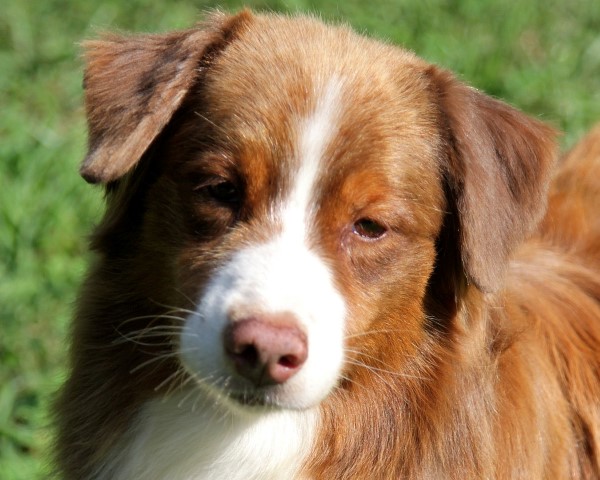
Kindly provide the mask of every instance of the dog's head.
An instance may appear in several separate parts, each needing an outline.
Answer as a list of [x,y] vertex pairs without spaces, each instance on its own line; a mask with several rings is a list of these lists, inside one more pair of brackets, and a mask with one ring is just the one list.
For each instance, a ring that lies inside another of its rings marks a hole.
[[[489,292],[499,288],[509,255],[541,216],[554,150],[552,130],[455,79],[452,75],[400,49],[360,37],[348,29],[327,26],[313,19],[255,16],[245,12],[235,16],[213,15],[208,22],[191,30],[162,35],[105,38],[87,44],[86,99],[90,135],[89,152],[81,171],[87,181],[107,184],[108,212],[96,235],[95,246],[107,258],[137,270],[135,283],[125,286],[150,299],[187,310],[182,322],[163,312],[161,334],[173,333],[179,358],[189,376],[215,394],[236,404],[305,408],[318,404],[336,387],[363,371],[403,370],[432,328],[449,328],[467,287]],[[157,333],[155,318],[147,330]]]

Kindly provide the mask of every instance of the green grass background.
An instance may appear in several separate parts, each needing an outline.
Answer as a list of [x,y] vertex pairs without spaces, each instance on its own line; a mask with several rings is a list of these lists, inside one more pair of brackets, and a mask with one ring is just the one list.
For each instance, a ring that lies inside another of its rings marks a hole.
[[[78,43],[104,29],[156,31],[187,27],[200,17],[200,11],[218,4],[197,0],[182,1],[121,0],[93,1],[75,0],[4,0],[0,13],[0,480],[45,478],[48,474],[48,449],[52,436],[47,412],[50,399],[64,376],[68,323],[77,286],[86,265],[86,235],[101,213],[101,191],[86,185],[77,175],[77,166],[84,154],[86,135],[82,105],[81,72]],[[427,59],[453,69],[468,82],[555,125],[564,131],[563,148],[571,144],[600,117],[600,3],[596,0],[522,0],[516,3],[504,0],[320,0],[246,1],[252,8],[317,13],[328,19],[345,21],[366,33],[404,45]],[[224,1],[219,4],[226,8],[239,8],[242,2]]]

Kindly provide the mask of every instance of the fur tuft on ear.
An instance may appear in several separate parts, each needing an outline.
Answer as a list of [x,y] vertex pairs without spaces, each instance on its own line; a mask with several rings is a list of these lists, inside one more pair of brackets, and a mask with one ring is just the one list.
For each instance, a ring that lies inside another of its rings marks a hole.
[[89,41],[83,44],[87,66],[84,79],[85,99],[89,133],[88,153],[80,169],[81,174],[89,183],[108,183],[121,177],[133,168],[153,141],[168,123],[197,79],[202,59],[223,47],[252,17],[248,10],[233,16],[217,13],[212,15],[208,22],[193,29],[168,34],[127,36],[108,35],[99,40]]
[[483,291],[494,291],[500,286],[503,274],[512,251],[535,227],[545,211],[548,187],[556,155],[555,132],[552,128],[485,94],[460,82],[449,72],[433,67],[429,71],[439,102],[442,126],[448,145],[444,171],[458,214],[460,254],[467,279]]

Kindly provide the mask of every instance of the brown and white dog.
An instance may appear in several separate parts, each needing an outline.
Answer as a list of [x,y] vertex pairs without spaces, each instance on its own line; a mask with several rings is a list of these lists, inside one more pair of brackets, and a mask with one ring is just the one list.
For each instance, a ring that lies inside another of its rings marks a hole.
[[242,13],[232,16],[217,13],[194,29],[162,35],[112,36],[86,44],[85,88],[90,140],[81,174],[89,181],[106,185],[107,210],[91,241],[97,256],[81,292],[74,323],[71,372],[57,404],[59,469],[65,479],[532,479],[599,478],[600,466],[600,133],[598,129],[567,158],[553,181],[554,130],[456,80],[451,74],[403,50],[312,19]]

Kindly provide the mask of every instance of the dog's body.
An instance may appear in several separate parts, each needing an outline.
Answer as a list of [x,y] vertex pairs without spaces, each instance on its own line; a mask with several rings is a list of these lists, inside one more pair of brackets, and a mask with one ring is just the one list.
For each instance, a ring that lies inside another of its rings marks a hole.
[[91,147],[81,172],[88,180],[107,184],[107,213],[92,239],[98,258],[83,288],[75,320],[71,373],[58,404],[58,464],[66,479],[528,479],[597,478],[600,474],[600,228],[600,131],[591,134],[564,162],[552,184],[549,210],[543,218],[554,161],[553,130],[455,80],[450,74],[406,52],[306,18],[217,14],[206,24],[190,31],[146,37],[115,37],[89,44],[86,90]]

